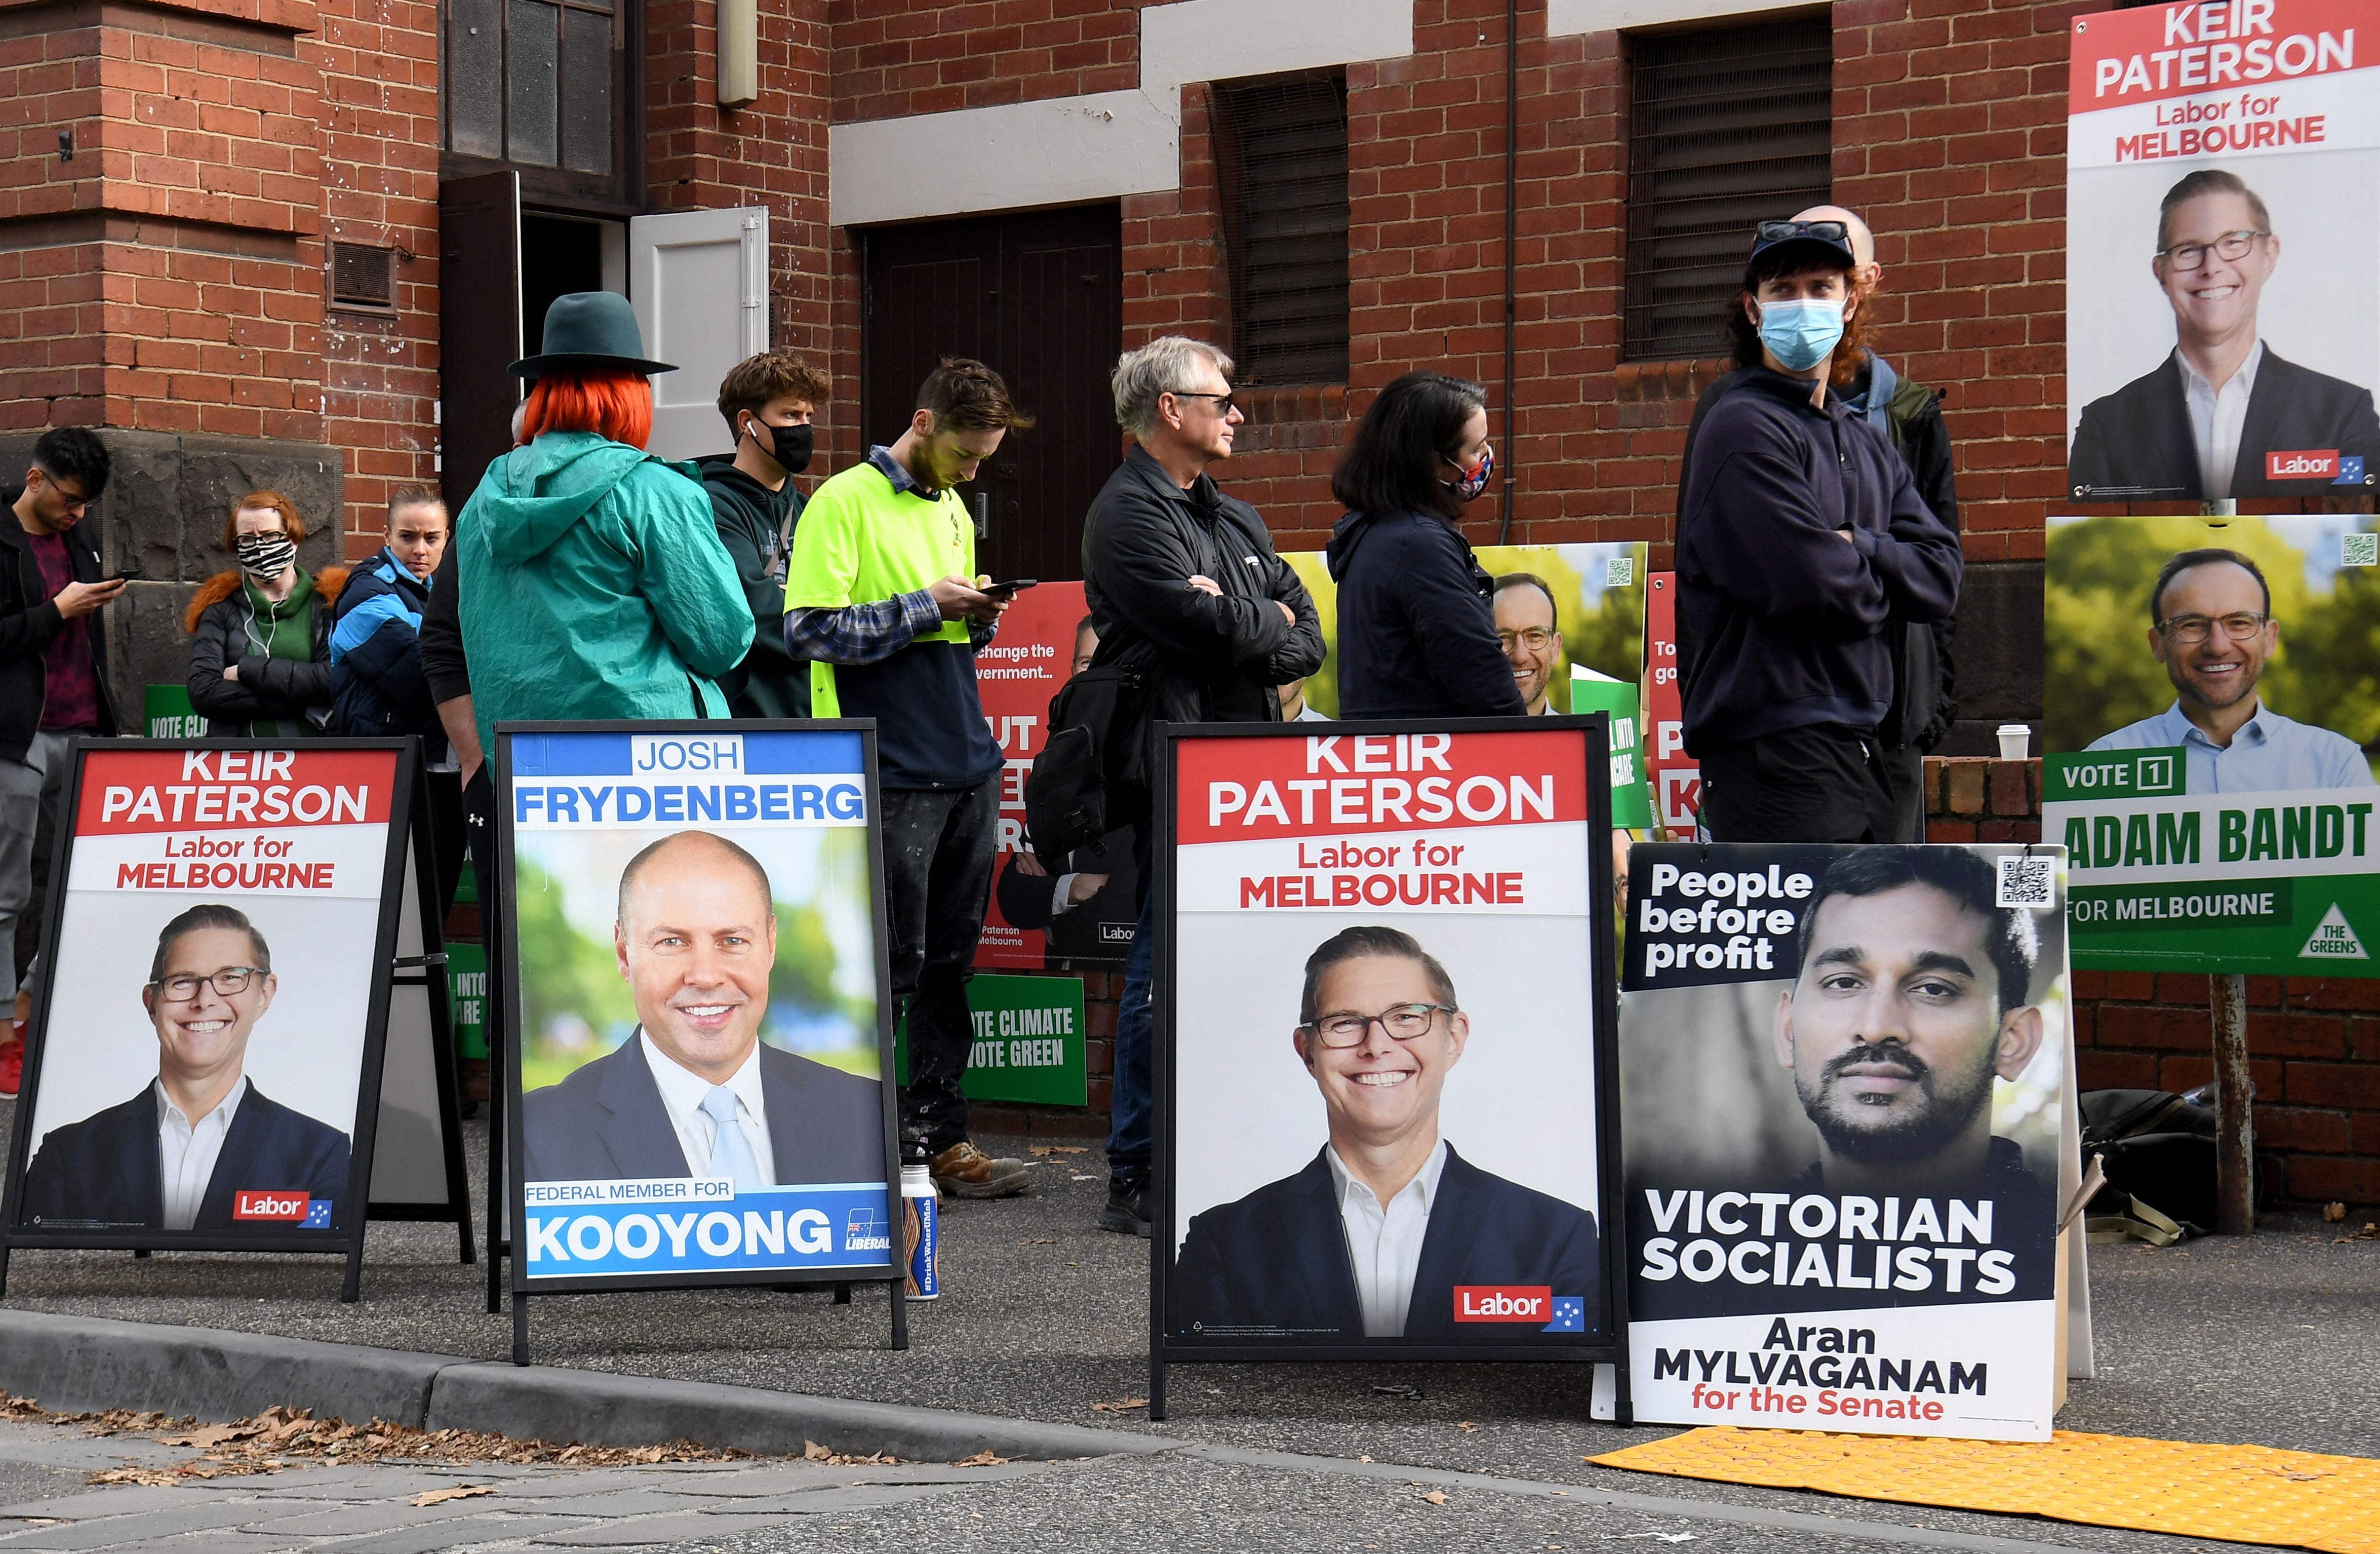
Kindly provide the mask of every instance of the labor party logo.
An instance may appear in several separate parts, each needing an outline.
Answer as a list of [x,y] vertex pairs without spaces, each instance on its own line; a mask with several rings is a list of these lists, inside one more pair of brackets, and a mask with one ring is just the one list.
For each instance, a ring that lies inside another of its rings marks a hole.
[[233,1218],[236,1221],[258,1221],[290,1224],[304,1229],[331,1229],[333,1199],[311,1198],[302,1192],[240,1190],[235,1196]]
[[1526,1285],[1456,1285],[1452,1290],[1453,1319],[1459,1323],[1500,1323],[1528,1325],[1547,1331],[1577,1332],[1585,1330],[1585,1302],[1584,1295],[1555,1295],[1550,1286]]
[[2338,473],[2339,455],[2336,449],[2269,451],[2266,455],[2266,477],[2273,480],[2318,480],[2331,482]]

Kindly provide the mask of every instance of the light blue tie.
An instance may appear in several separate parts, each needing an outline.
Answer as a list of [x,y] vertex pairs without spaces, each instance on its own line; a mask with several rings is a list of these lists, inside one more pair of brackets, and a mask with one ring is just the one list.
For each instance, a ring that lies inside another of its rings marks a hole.
[[702,1100],[699,1110],[715,1122],[715,1135],[710,1162],[710,1175],[730,1177],[738,1192],[765,1185],[748,1141],[738,1121],[738,1099],[728,1087],[714,1087]]

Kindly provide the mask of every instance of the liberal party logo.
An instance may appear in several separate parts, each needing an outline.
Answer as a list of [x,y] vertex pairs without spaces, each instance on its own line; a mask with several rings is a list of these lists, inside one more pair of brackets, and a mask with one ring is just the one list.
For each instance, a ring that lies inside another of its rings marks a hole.
[[882,1208],[858,1207],[848,1211],[844,1239],[844,1251],[889,1251],[891,1247],[888,1219]]
[[1579,1295],[1555,1295],[1549,1286],[1456,1286],[1453,1290],[1453,1319],[1460,1323],[1501,1323],[1532,1325],[1548,1332],[1584,1332],[1585,1329],[1585,1299]]
[[309,1197],[304,1192],[242,1190],[236,1193],[233,1212],[233,1220],[285,1223],[307,1229],[331,1229],[334,1200]]

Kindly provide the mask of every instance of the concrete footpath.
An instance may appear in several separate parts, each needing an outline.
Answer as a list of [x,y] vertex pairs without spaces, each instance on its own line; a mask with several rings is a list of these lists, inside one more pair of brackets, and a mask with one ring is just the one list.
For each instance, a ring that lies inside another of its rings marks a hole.
[[[22,1251],[14,1256],[0,1328],[0,1386],[56,1409],[108,1404],[233,1417],[277,1402],[331,1413],[615,1443],[686,1437],[759,1451],[799,1450],[800,1442],[946,1463],[981,1451],[1063,1463],[1026,1481],[970,1486],[926,1509],[879,1510],[833,1547],[878,1548],[865,1526],[938,1530],[953,1542],[1014,1548],[1140,1548],[1151,1536],[1198,1548],[1517,1548],[1676,1531],[1796,1548],[1909,1541],[1940,1547],[2181,1548],[2169,1538],[1621,1475],[1581,1460],[1666,1430],[1621,1430],[1587,1420],[1589,1375],[1575,1366],[1198,1366],[1173,1372],[1172,1420],[1146,1422],[1146,1245],[1093,1228],[1105,1178],[1094,1152],[1037,1156],[1027,1198],[948,1207],[944,1299],[913,1309],[911,1351],[887,1351],[884,1299],[744,1290],[557,1297],[531,1302],[538,1368],[509,1366],[509,1318],[484,1313],[482,1269],[455,1264],[452,1228],[385,1223],[371,1230],[360,1304],[339,1305],[334,1258]],[[2101,1378],[2075,1385],[2061,1427],[2380,1456],[2380,1420],[2367,1407],[2380,1306],[2380,1244],[2302,1217],[2276,1222],[2255,1240],[2093,1249]],[[758,1547],[812,1548],[791,1524],[736,1536]],[[1818,1516],[1825,1529],[1759,1523],[1759,1516]],[[91,1326],[105,1319],[147,1325],[137,1333]],[[1446,1503],[1419,1499],[1442,1478]]]

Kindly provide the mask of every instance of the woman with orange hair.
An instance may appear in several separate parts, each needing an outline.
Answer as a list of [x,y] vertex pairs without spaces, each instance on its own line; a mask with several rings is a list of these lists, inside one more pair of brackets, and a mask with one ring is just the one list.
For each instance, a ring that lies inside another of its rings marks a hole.
[[193,707],[218,735],[265,738],[294,737],[324,732],[334,698],[328,638],[333,605],[347,575],[343,566],[310,575],[294,559],[307,530],[296,504],[276,491],[258,490],[240,498],[222,532],[222,545],[239,564],[202,583],[188,608],[185,624],[191,639],[188,689]]
[[645,454],[652,425],[650,374],[675,369],[644,358],[640,333],[625,298],[597,291],[560,297],[546,313],[543,353],[513,365],[514,374],[531,379],[519,446],[492,462],[455,524],[461,624],[480,741],[492,753],[493,723],[509,719],[650,719],[729,716],[726,700],[713,681],[743,662],[755,625],[732,561],[718,538],[704,489],[692,470]]

